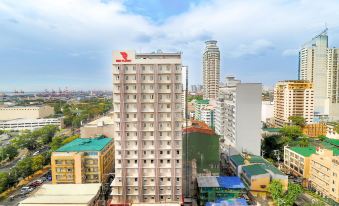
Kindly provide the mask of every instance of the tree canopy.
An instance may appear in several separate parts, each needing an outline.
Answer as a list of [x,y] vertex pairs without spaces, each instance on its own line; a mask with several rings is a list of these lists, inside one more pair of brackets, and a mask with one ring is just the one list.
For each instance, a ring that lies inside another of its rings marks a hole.
[[291,116],[287,119],[291,121],[292,125],[303,127],[305,126],[306,122],[305,118],[304,118],[301,116]]

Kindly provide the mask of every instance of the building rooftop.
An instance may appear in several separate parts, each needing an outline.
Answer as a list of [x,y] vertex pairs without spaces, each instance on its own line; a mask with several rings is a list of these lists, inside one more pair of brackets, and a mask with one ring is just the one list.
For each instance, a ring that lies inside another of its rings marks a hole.
[[242,167],[243,172],[247,175],[246,176],[250,177],[263,174],[267,174],[268,173],[261,164],[250,164],[252,165],[247,165]]
[[64,205],[75,205],[80,206],[85,205],[87,206],[96,197],[100,190],[101,184],[44,184],[28,198],[20,202],[20,206],[51,205],[59,206]]
[[[256,165],[260,166],[262,170],[264,170],[262,174],[264,174],[268,172],[269,171],[274,174],[280,175],[284,175],[281,171],[269,162],[262,157],[260,156],[253,155],[249,155],[249,159],[248,160],[250,164],[242,167],[243,168],[252,165]],[[239,154],[240,155],[234,155],[230,156],[230,159],[233,164],[237,167],[241,165],[245,165],[245,161],[243,156]]]
[[200,104],[209,104],[209,100],[195,100],[195,103]]
[[198,187],[217,187],[229,189],[244,189],[245,187],[239,177],[235,176],[199,176],[198,178],[197,176]]
[[85,126],[97,126],[101,124],[102,125],[110,125],[114,124],[114,122],[112,118],[108,116],[103,116],[105,117],[102,117],[86,124]]
[[281,128],[263,128],[262,130],[264,131],[271,132],[280,132]]
[[316,153],[316,148],[313,146],[309,146],[311,147],[291,147],[290,149],[300,155],[306,157],[310,157],[311,155]]
[[78,138],[67,144],[59,148],[56,152],[72,152],[91,151],[100,151],[105,148],[107,144],[109,144],[113,139],[111,138],[99,137],[97,138]]

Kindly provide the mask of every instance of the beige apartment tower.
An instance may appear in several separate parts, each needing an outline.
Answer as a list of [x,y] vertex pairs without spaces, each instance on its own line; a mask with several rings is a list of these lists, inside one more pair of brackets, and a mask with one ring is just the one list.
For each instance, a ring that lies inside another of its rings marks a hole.
[[276,126],[281,127],[289,123],[288,117],[292,116],[300,116],[305,118],[307,124],[313,123],[314,113],[314,97],[313,84],[308,81],[300,80],[287,80],[285,81],[280,81],[275,85],[274,94],[274,117]]
[[219,49],[216,45],[218,41],[212,40],[204,42],[206,43],[206,47],[203,56],[203,95],[204,99],[216,99],[218,96],[219,87],[220,75],[220,53]]
[[182,189],[182,76],[181,53],[163,53],[159,51],[155,53],[136,53],[132,51],[113,52],[113,112],[115,148],[115,178],[112,184],[112,200],[111,205],[124,205],[130,203],[148,203],[177,202],[181,201]]

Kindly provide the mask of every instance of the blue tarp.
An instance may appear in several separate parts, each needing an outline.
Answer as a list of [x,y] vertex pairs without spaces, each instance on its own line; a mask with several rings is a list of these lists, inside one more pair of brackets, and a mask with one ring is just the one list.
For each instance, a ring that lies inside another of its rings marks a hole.
[[248,206],[248,205],[245,199],[241,198],[236,199],[222,200],[221,200],[217,202],[208,202],[207,201],[206,206]]
[[240,178],[236,176],[220,176],[216,178],[220,186],[221,187],[229,189],[244,189],[245,187]]

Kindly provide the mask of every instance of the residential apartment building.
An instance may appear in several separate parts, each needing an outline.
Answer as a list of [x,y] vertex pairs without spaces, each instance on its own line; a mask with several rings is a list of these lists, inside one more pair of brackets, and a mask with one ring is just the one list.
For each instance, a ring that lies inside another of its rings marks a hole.
[[321,195],[330,198],[339,204],[339,157],[337,153],[336,155],[334,150],[322,149],[318,148],[315,154],[312,154],[311,159],[311,174],[310,178],[311,186]]
[[44,106],[38,106],[18,107],[4,107],[0,108],[0,121],[5,121],[17,119],[32,119],[45,118],[54,115],[54,108],[46,105]]
[[188,73],[188,68],[187,66],[183,66],[182,69],[182,83],[183,87],[182,91],[183,89],[182,96],[182,105],[183,105],[182,109],[183,117],[184,119],[189,118],[186,110],[187,108],[187,104],[186,100],[187,101],[186,97],[188,93],[188,81],[187,77]]
[[200,112],[200,119],[198,119],[206,123],[209,127],[213,128],[215,125],[214,123],[214,119],[215,107],[211,105],[209,105],[207,106],[202,108]]
[[224,136],[225,126],[225,96],[228,92],[226,91],[230,91],[234,90],[234,89],[238,83],[241,83],[241,81],[234,78],[236,77],[233,76],[226,76],[225,80],[225,86],[220,88],[219,89],[218,98],[216,99],[215,118],[215,130],[216,134],[223,136]]
[[300,116],[304,118],[307,124],[313,123],[314,113],[314,96],[313,85],[311,82],[302,80],[287,80],[285,81],[280,81],[275,85],[274,94],[274,120],[276,126],[281,127],[290,122],[289,117],[292,116]]
[[201,110],[209,105],[210,101],[211,100],[194,100],[194,116],[196,120],[201,120]]
[[52,183],[55,184],[73,184],[96,183],[105,183],[109,177],[109,175],[113,173],[114,163],[114,142],[112,138],[99,137],[95,138],[78,138],[56,150],[51,156],[51,161]]
[[181,201],[182,189],[182,79],[181,53],[164,53],[160,52],[150,53],[137,53],[131,51],[113,52],[113,115],[116,151],[115,155],[115,178],[112,184],[112,198],[111,205],[122,205],[130,203],[142,203],[177,202]]
[[44,119],[18,119],[6,121],[0,121],[0,130],[10,130],[17,131],[28,130],[32,131],[48,125],[54,125],[60,127],[58,128],[62,128],[64,127],[63,120],[62,118],[46,118]]
[[314,110],[317,116],[323,117],[323,116],[327,117],[331,120],[339,120],[339,99],[338,95],[339,87],[339,80],[338,76],[339,70],[339,49],[335,48],[328,48],[328,41],[327,28],[323,32],[316,36],[310,41],[304,44],[302,48],[299,53],[299,80],[308,80],[314,84]]
[[203,95],[204,99],[216,99],[218,95],[219,86],[220,78],[220,53],[219,49],[217,45],[216,46],[217,42],[218,41],[212,40],[204,42],[206,43],[206,47],[203,56],[203,91],[204,89]]
[[[216,124],[220,125],[223,120],[224,128],[223,135],[221,135],[224,141],[222,147],[225,152],[230,154],[229,148],[231,147],[235,148],[238,153],[245,151],[255,155],[260,155],[261,141],[261,95],[262,85],[259,83],[238,83],[233,87],[229,87],[220,91],[224,97],[218,101],[223,103],[224,117],[220,116],[216,117]],[[220,127],[222,126],[219,126],[218,132],[221,132]],[[251,142],[251,144],[247,143]]]

